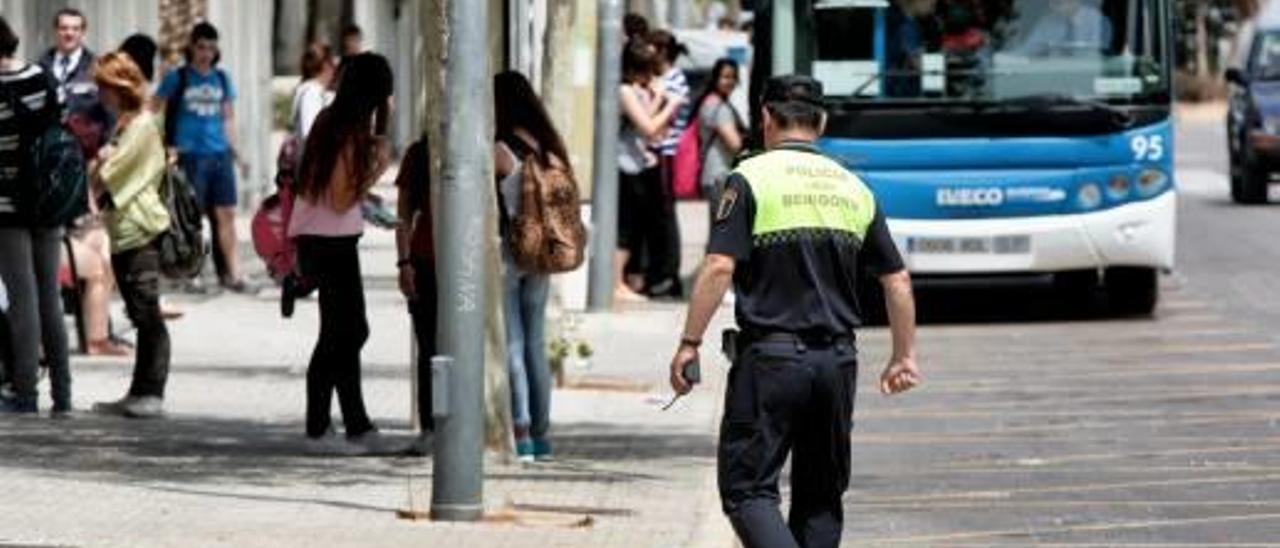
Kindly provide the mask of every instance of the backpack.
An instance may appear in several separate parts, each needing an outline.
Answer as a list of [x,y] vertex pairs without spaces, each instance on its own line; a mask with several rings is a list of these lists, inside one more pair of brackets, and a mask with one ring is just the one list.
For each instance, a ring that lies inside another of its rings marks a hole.
[[296,272],[297,257],[295,244],[288,236],[288,229],[294,204],[294,196],[293,191],[296,179],[300,147],[300,142],[295,135],[290,135],[281,146],[277,160],[278,169],[276,178],[277,192],[263,200],[253,217],[251,225],[251,232],[254,249],[266,265],[268,273],[277,281],[281,281],[287,276]]
[[[50,122],[37,133],[24,137],[30,140],[32,154],[25,157],[25,163],[22,168],[24,178],[29,184],[26,194],[32,206],[30,220],[38,227],[59,227],[69,224],[88,212],[88,181],[83,153],[79,141],[58,122]],[[39,120],[39,115],[33,112],[15,95],[10,87],[3,86],[7,99],[19,117],[30,120]]]
[[518,138],[504,140],[516,155],[522,159],[519,209],[507,225],[506,231],[508,247],[516,266],[526,272],[537,274],[549,274],[573,271],[584,263],[587,238],[585,226],[581,216],[578,186],[569,167],[552,154],[550,163],[545,163]]
[[34,196],[34,221],[37,226],[56,227],[68,225],[88,212],[88,180],[80,142],[59,124],[51,124],[36,138],[33,149],[35,153],[28,164],[36,176],[36,192]]
[[717,138],[717,134],[713,132],[712,137],[706,143],[702,142],[701,135],[702,123],[699,109],[694,112],[688,125],[678,141],[674,164],[672,180],[672,192],[677,200],[691,200],[699,198],[701,193],[701,180],[703,163],[707,154]]
[[[172,147],[176,144],[177,126],[181,106],[188,84],[188,72],[191,68],[185,65],[178,68],[178,83],[174,90],[166,99],[165,111],[164,142],[167,147]],[[220,85],[225,94],[229,88],[226,74],[219,68],[212,69],[217,77]]]
[[202,213],[197,203],[195,193],[184,172],[178,166],[169,166],[166,170],[160,194],[170,217],[170,228],[157,239],[160,256],[161,269],[166,276],[175,279],[192,279],[199,275],[202,268],[207,250],[203,235],[203,222]]

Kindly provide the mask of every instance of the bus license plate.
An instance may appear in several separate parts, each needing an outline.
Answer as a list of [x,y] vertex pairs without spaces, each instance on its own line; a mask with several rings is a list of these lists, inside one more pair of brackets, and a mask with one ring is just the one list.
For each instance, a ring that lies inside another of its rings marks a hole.
[[989,254],[1002,255],[1025,254],[1030,252],[1030,236],[970,237],[917,237],[909,238],[907,242],[908,253],[917,254]]

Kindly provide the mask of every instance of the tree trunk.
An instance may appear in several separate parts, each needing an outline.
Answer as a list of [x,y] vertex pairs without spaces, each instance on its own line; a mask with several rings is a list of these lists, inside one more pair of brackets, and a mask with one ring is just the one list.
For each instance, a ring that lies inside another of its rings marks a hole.
[[[494,185],[485,185],[490,223],[486,223],[486,266],[488,273],[485,282],[486,300],[485,415],[486,447],[505,456],[513,453],[513,433],[510,403],[510,387],[506,364],[504,323],[501,312],[502,294],[498,231],[496,189]],[[444,157],[444,79],[448,77],[445,68],[449,32],[447,22],[447,3],[454,0],[444,0],[437,2],[423,2],[421,32],[424,41],[422,62],[425,68],[422,85],[425,103],[418,103],[424,118],[423,126],[429,139],[433,163],[431,170],[433,181],[442,181],[442,161]],[[432,204],[440,204],[438,186],[432,186]],[[431,215],[438,222],[439,216]]]
[[1197,78],[1203,81],[1210,77],[1209,55],[1208,46],[1207,13],[1207,8],[1203,3],[1197,4],[1195,16],[1195,44],[1196,74]]
[[208,17],[207,0],[161,0],[160,7],[160,14],[161,22],[159,36],[159,46],[160,54],[166,66],[171,67],[177,66],[183,62],[185,49],[188,45],[191,28],[198,21]]

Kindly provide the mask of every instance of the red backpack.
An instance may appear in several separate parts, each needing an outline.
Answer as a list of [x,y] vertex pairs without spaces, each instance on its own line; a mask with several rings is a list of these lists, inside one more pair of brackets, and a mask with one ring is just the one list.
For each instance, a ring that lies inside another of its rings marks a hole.
[[672,181],[672,191],[677,200],[694,200],[701,197],[701,179],[703,162],[710,148],[716,141],[717,135],[714,131],[709,139],[704,143],[701,138],[701,107],[706,103],[702,103],[690,116],[690,122],[681,135],[678,143],[675,157]]
[[293,190],[297,171],[300,144],[295,135],[290,137],[282,144],[278,157],[277,192],[263,200],[252,220],[251,229],[253,244],[256,252],[266,265],[268,273],[278,282],[296,271],[296,249],[293,241],[287,234],[294,204]]

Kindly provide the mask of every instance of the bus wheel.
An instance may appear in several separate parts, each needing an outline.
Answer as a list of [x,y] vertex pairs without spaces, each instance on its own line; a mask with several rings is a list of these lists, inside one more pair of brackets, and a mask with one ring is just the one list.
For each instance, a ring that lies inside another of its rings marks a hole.
[[1065,311],[1082,314],[1096,310],[1096,306],[1099,283],[1099,273],[1095,270],[1080,270],[1078,271],[1068,271],[1055,273],[1053,277],[1053,290]]
[[1153,314],[1158,300],[1158,274],[1155,268],[1129,267],[1115,267],[1107,269],[1104,283],[1109,306],[1113,313],[1124,316],[1149,316]]
[[1231,191],[1233,202],[1244,204],[1257,204],[1266,202],[1269,173],[1261,170],[1256,167],[1254,162],[1247,160],[1250,154],[1246,152],[1244,159],[1237,160],[1238,165],[1233,166],[1231,180]]

